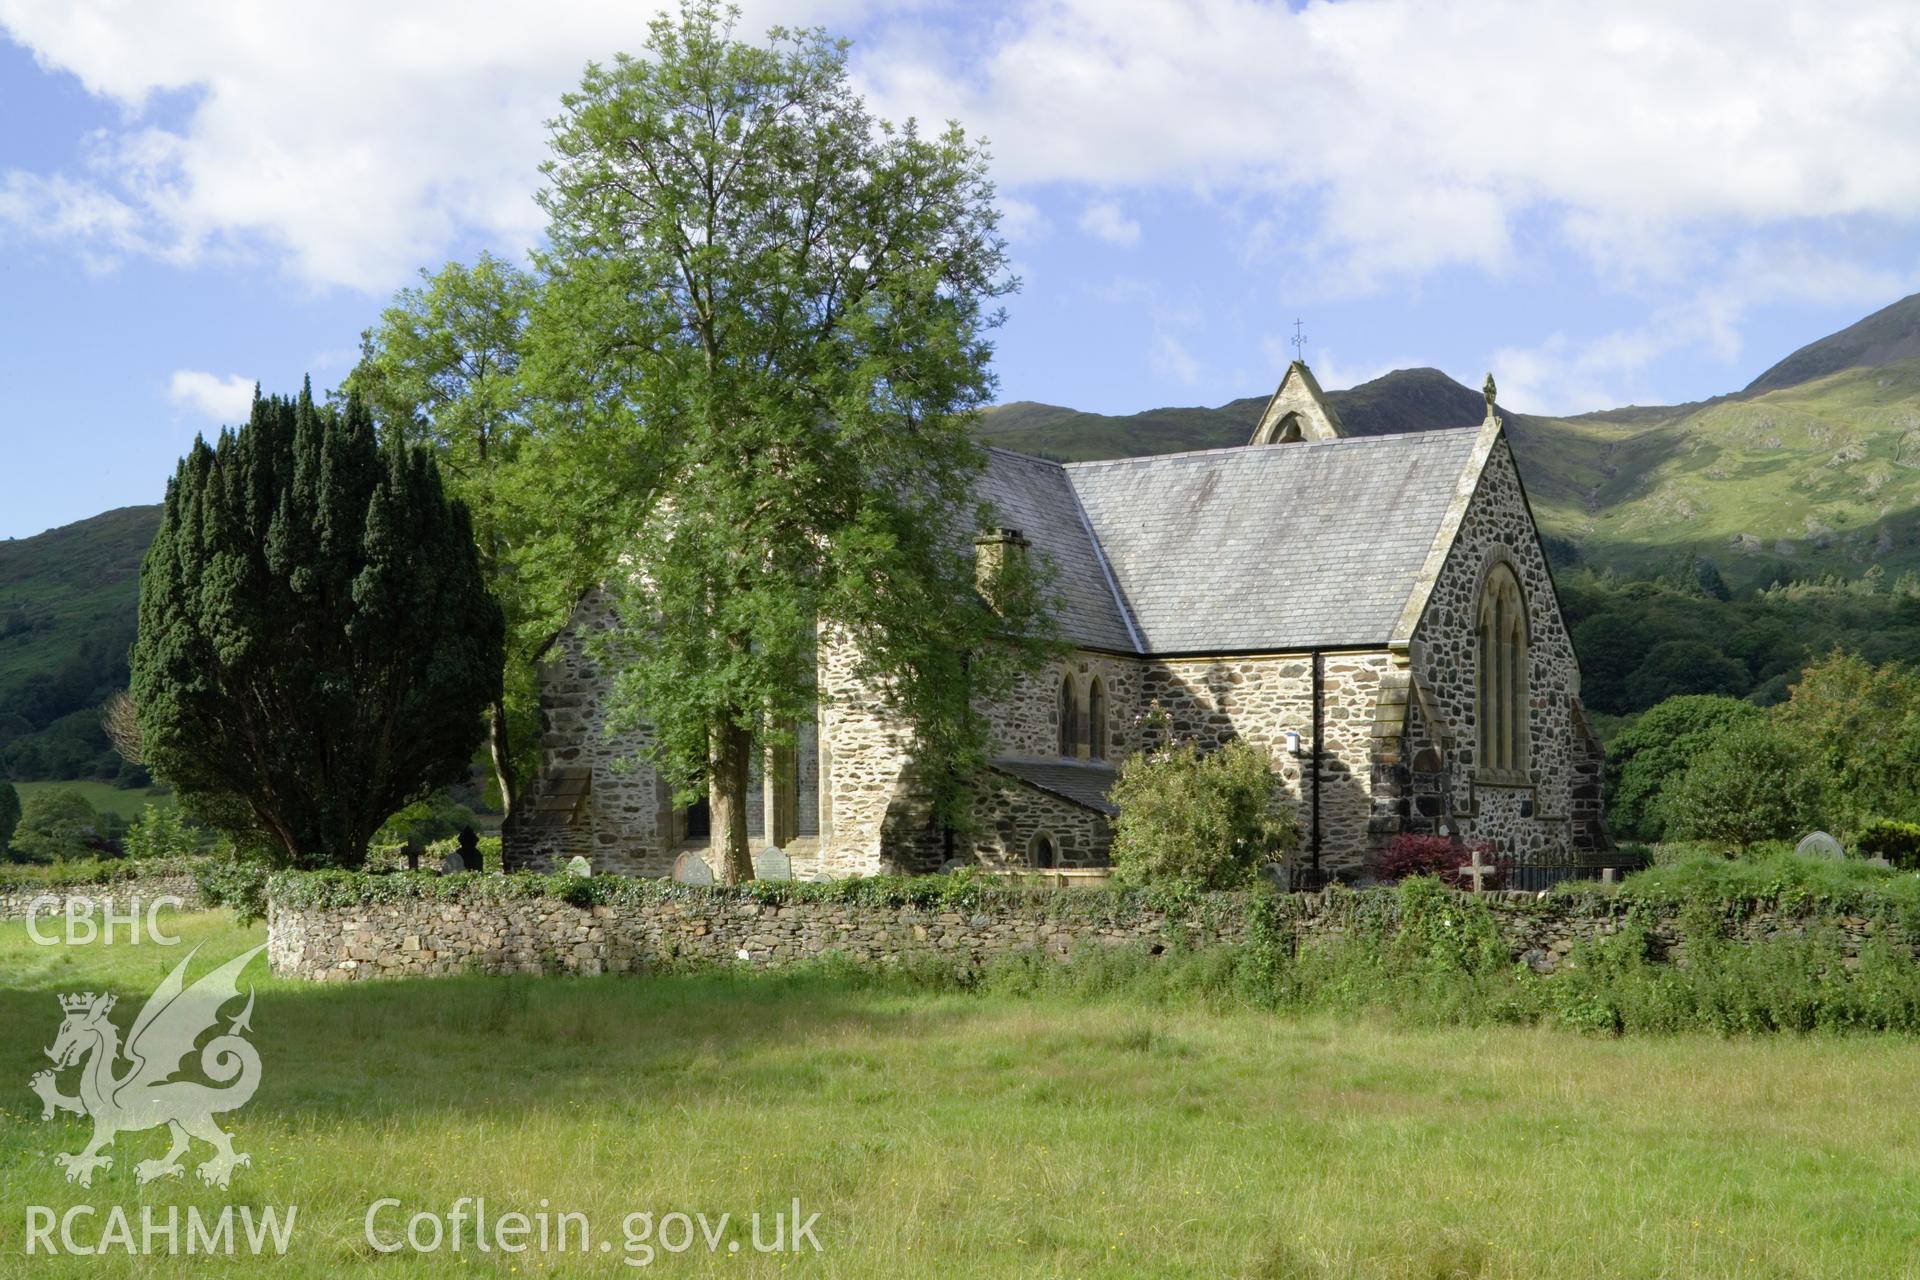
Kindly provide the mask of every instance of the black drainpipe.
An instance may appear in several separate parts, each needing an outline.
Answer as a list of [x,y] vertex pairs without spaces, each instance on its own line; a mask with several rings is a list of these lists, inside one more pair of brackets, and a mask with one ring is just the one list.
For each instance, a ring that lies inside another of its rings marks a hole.
[[1322,845],[1321,816],[1321,781],[1323,698],[1323,652],[1316,648],[1311,653],[1312,673],[1311,780],[1311,869],[1315,887],[1319,888]]

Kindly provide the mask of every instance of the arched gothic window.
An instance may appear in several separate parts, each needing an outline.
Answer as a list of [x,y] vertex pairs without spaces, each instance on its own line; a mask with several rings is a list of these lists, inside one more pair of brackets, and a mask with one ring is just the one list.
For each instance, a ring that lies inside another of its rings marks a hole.
[[1079,731],[1078,704],[1074,680],[1070,673],[1063,673],[1059,686],[1057,718],[1059,754],[1063,757],[1073,757],[1078,755]]
[[1520,585],[1510,567],[1500,563],[1489,573],[1481,596],[1477,628],[1477,701],[1476,712],[1480,767],[1517,773],[1526,770],[1529,740],[1529,673],[1526,608]]
[[1029,845],[1029,858],[1032,866],[1037,869],[1053,869],[1058,861],[1057,850],[1053,840],[1049,834],[1043,832],[1035,835]]
[[1107,750],[1107,713],[1103,683],[1097,676],[1089,682],[1087,709],[1087,754],[1090,759],[1102,760],[1106,758]]

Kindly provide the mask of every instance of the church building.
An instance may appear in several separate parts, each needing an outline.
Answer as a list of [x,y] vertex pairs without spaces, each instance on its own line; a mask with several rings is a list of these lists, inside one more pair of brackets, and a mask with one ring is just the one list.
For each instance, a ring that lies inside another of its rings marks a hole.
[[[1264,750],[1301,831],[1299,866],[1329,876],[1357,878],[1397,832],[1441,833],[1543,858],[1608,849],[1601,794],[1601,749],[1581,706],[1579,669],[1532,513],[1489,386],[1485,419],[1476,425],[1386,435],[1349,433],[1302,362],[1292,363],[1245,447],[1068,464],[992,449],[980,485],[997,523],[976,538],[980,556],[1043,556],[1053,567],[1059,625],[1072,651],[988,709],[996,750],[970,833],[933,826],[916,794],[910,738],[851,677],[848,656],[822,637],[817,717],[760,763],[748,816],[754,848],[779,847],[799,879],[932,870],[956,864],[1094,874],[1108,862],[1116,768],[1128,755],[1172,741],[1212,748],[1236,737]],[[506,839],[509,866],[544,867],[581,854],[595,870],[664,877],[689,853],[719,868],[704,804],[677,807],[663,779],[636,758],[645,740],[603,732],[602,685],[580,636],[607,616],[588,607],[542,673],[542,779]]]

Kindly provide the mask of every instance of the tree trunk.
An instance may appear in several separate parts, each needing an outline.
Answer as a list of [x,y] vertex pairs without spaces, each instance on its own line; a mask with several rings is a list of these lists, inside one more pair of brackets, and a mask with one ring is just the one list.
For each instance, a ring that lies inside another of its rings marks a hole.
[[730,721],[713,735],[710,772],[711,785],[712,829],[721,842],[719,877],[723,883],[734,884],[754,879],[754,872],[749,846],[747,819],[747,792],[753,741],[751,733]]
[[507,716],[503,699],[496,699],[489,708],[489,743],[492,761],[501,798],[504,821],[514,818],[519,798],[519,779],[512,759]]

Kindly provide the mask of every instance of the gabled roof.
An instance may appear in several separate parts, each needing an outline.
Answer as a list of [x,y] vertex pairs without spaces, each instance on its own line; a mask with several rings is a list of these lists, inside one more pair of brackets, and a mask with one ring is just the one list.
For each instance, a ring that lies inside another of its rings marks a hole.
[[[1458,520],[1460,492],[1470,494],[1487,429],[1468,428],[1070,464],[1062,469],[1093,532],[1095,566],[1109,570],[1139,641],[1132,651],[1168,655],[1387,645],[1438,547],[1442,556]],[[1110,617],[1092,579],[1079,585],[1099,617]]]
[[1139,652],[1138,645],[1109,580],[1100,552],[1065,471],[1059,463],[989,447],[986,468],[978,484],[978,496],[992,505],[997,523],[1018,531],[1053,564],[1056,576],[1053,586],[1062,603],[1059,620],[1066,638],[1079,647],[1122,652]]
[[1120,812],[1107,795],[1117,779],[1115,769],[1104,763],[1008,759],[993,760],[990,767],[1054,797],[1111,817]]

